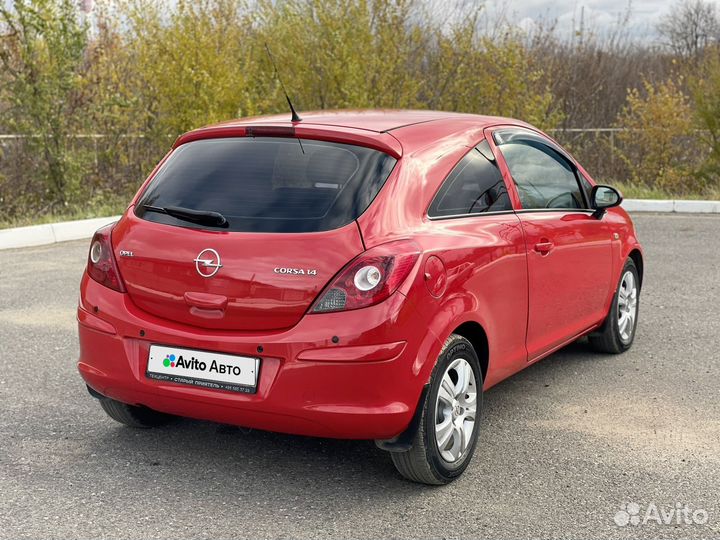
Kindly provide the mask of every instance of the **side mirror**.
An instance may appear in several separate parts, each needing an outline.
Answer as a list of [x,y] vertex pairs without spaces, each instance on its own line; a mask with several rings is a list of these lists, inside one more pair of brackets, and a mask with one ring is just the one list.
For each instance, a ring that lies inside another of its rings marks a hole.
[[596,185],[592,187],[590,198],[591,208],[595,210],[593,216],[600,219],[604,214],[606,209],[620,205],[623,199],[621,194],[619,191],[612,187],[604,185]]

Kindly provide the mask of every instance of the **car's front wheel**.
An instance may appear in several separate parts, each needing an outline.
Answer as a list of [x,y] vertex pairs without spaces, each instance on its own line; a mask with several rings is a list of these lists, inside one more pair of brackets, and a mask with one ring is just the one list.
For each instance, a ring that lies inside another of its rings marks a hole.
[[622,271],[621,276],[608,316],[599,330],[589,336],[590,343],[597,351],[615,354],[621,353],[630,348],[634,340],[638,321],[640,286],[639,276],[636,265],[632,259],[628,258]]
[[476,447],[482,402],[482,376],[477,355],[469,340],[457,335],[450,335],[440,354],[431,378],[424,402],[419,405],[423,407],[419,426],[409,450],[391,453],[394,465],[402,476],[412,481],[434,485],[442,485],[454,480],[467,468]]

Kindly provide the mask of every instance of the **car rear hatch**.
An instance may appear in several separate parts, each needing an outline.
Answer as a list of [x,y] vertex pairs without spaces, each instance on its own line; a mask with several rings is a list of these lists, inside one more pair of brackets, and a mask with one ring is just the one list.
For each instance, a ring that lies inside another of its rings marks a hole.
[[230,137],[191,141],[178,147],[163,165],[138,201],[113,231],[113,244],[122,278],[132,301],[144,311],[166,319],[203,328],[248,331],[269,331],[291,327],[299,321],[327,282],[364,248],[355,219],[367,208],[389,175],[397,160],[377,150],[354,145],[279,137]]

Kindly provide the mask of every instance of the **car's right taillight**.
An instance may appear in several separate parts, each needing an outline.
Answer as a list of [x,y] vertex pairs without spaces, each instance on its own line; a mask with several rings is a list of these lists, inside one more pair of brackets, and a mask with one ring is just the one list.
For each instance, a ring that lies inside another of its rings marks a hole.
[[125,293],[126,290],[122,280],[113,254],[111,240],[111,232],[115,224],[110,224],[96,231],[93,237],[88,257],[87,272],[90,277],[99,283],[118,292]]
[[353,310],[374,305],[386,299],[396,291],[408,277],[420,254],[420,247],[410,240],[401,240],[377,246],[362,254],[348,264],[323,291],[310,309],[310,313],[322,313]]

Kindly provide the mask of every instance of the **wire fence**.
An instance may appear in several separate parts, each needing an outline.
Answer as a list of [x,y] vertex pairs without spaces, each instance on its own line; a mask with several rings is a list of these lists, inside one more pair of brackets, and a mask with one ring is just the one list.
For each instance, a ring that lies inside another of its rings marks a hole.
[[[103,200],[112,195],[122,201],[132,195],[143,180],[172,144],[174,137],[151,137],[144,134],[106,134],[88,133],[70,136],[66,143],[71,162],[67,164],[70,177],[66,189],[74,190],[73,199],[82,201]],[[34,144],[29,144],[29,139],[40,138],[44,135],[0,134],[0,204],[6,216],[44,211],[48,197],[41,196],[48,191],[47,179],[43,178],[42,156],[37,155]],[[618,135],[627,129],[610,128],[570,128],[549,130],[549,134],[568,150],[597,181],[611,183],[629,178],[627,166],[622,158],[624,141],[629,139]],[[698,133],[690,143],[700,148],[702,144]]]
[[574,156],[594,178],[609,181],[626,176],[624,165],[618,158],[618,139],[617,134],[628,130],[624,128],[567,128],[561,129],[548,130],[549,134],[570,151]]
[[[623,128],[567,128],[548,130],[548,133],[574,153],[587,169],[594,170],[596,174],[603,175],[614,171],[617,154],[616,133],[627,130]],[[135,146],[148,139],[144,134],[132,134],[112,135],[89,133],[69,136],[78,143],[73,146],[93,155],[91,161],[95,167],[99,167],[103,159],[108,153],[108,145],[116,146],[119,140],[126,147],[129,141],[136,141]],[[0,134],[0,174],[9,177],[26,172],[23,161],[12,154],[22,153],[25,140],[31,138],[42,138],[42,135]],[[156,143],[147,142],[149,152],[156,151]],[[174,138],[168,135],[168,146]],[[586,159],[580,160],[581,155]]]
[[[619,132],[627,131],[627,128],[562,128],[549,130],[548,133],[573,152],[586,168],[600,175],[612,174],[616,172],[617,147],[616,136]],[[77,146],[84,146],[86,152],[92,152],[92,161],[95,166],[99,166],[103,156],[106,152],[107,141],[128,140],[142,141],[146,139],[145,134],[132,134],[112,135],[89,133],[73,135],[70,138],[86,143]],[[0,148],[5,151],[0,154],[0,174],[13,175],[12,164],[19,161],[11,159],[7,154],[17,150],[22,151],[22,146],[12,149],[27,138],[41,138],[41,135],[0,134]],[[173,136],[168,136],[168,143],[172,142]],[[580,160],[581,155],[585,158]]]

